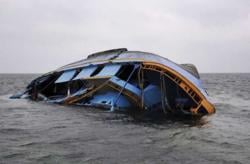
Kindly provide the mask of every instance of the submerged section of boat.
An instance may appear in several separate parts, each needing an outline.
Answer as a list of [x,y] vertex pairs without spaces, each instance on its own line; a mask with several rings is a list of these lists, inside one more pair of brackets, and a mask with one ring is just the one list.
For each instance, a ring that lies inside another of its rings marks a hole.
[[199,115],[203,115],[210,114],[215,112],[215,108],[208,100],[208,96],[206,92],[202,87],[199,75],[197,69],[191,64],[185,64],[179,65],[167,59],[154,54],[136,51],[129,51],[126,49],[115,49],[92,54],[85,59],[75,62],[62,67],[56,70],[43,75],[34,80],[27,86],[26,91],[21,94],[11,97],[16,98],[27,97],[33,100],[70,105],[90,106],[101,107],[113,111],[117,110],[122,111],[130,111],[134,110],[145,111],[160,111],[164,113]]

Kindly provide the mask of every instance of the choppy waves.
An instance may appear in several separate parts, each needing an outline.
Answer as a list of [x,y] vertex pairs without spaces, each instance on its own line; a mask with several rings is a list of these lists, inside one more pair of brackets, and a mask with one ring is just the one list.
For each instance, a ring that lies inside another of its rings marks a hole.
[[248,163],[250,160],[250,120],[250,74],[204,74],[201,76],[203,83],[216,107],[217,111],[215,115],[204,117],[198,120],[164,119],[156,121],[148,120],[139,120],[130,115],[106,112],[99,109],[54,105],[26,100],[12,100],[8,99],[9,95],[23,89],[31,79],[35,78],[38,75],[13,75],[1,74],[0,80],[0,163],[109,163],[221,163]]

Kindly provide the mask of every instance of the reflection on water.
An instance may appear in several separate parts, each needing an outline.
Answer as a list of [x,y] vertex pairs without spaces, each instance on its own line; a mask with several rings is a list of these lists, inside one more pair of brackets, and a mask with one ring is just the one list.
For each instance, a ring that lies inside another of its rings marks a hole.
[[249,128],[250,106],[250,74],[203,74],[201,77],[217,109],[217,113],[213,115],[195,119],[185,118],[149,116],[118,113],[112,113],[98,109],[92,108],[54,105],[41,102],[34,102],[27,100],[11,100],[7,98],[12,94],[25,87],[29,81],[38,75],[6,75],[0,75],[0,163],[113,163],[226,163],[248,163],[250,160],[250,132]]

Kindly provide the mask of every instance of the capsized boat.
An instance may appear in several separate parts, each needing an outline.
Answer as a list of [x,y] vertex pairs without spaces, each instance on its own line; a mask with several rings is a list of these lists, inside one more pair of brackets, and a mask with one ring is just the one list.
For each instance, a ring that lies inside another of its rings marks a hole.
[[86,106],[101,107],[113,111],[117,110],[122,111],[130,111],[134,110],[141,111],[161,111],[162,113],[171,114],[203,115],[215,113],[215,109],[212,103],[208,99],[208,94],[202,86],[199,74],[195,66],[191,64],[177,64],[165,58],[151,53],[136,51],[129,51],[125,48],[119,48],[96,53],[90,55],[85,59],[66,65],[43,75],[37,78],[30,83],[22,94],[12,96],[12,98],[18,98],[27,97],[32,100],[43,101],[60,104]]

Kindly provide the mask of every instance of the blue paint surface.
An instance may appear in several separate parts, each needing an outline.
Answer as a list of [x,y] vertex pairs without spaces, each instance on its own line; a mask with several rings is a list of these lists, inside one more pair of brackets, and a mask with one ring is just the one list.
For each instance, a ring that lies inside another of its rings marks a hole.
[[70,81],[72,79],[76,72],[76,70],[68,70],[70,71],[66,71],[54,82],[57,83],[61,83]]
[[141,90],[135,86],[129,83],[126,84],[126,81],[123,80],[118,78],[119,77],[113,76],[110,80],[111,82],[123,88],[125,85],[125,89],[128,90],[133,93],[139,97],[141,96]]
[[94,98],[90,100],[90,103],[95,104],[111,105],[110,106],[114,105],[117,107],[123,108],[127,108],[131,107],[131,104],[130,103],[125,96],[121,95],[115,105],[114,103],[116,101],[117,97],[117,95],[120,93],[112,91],[107,91],[109,92],[97,94],[92,97]]
[[153,84],[149,85],[144,89],[144,104],[148,107],[150,107],[161,102],[161,93],[160,88],[155,85],[151,85]]
[[114,64],[110,65],[109,63],[109,65],[105,65],[105,67],[96,75],[97,77],[99,76],[103,77],[101,76],[113,76],[120,70],[121,66],[122,65]]
[[84,67],[81,71],[73,80],[84,79],[85,78],[89,78],[94,71],[99,67],[96,66],[91,66],[87,67]]

